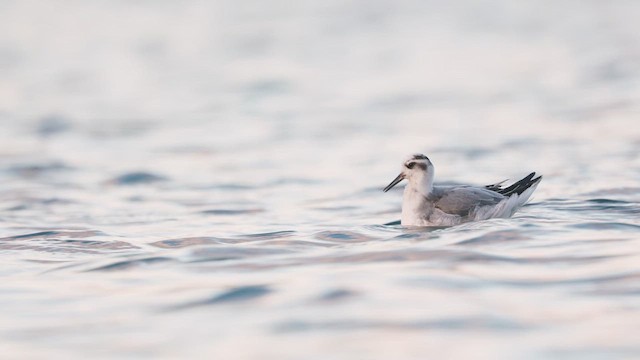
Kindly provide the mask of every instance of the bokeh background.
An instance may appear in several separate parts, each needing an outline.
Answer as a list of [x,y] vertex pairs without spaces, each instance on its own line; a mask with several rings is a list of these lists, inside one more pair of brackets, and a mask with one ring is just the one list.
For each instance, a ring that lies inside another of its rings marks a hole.
[[[226,1],[0,1],[0,307],[0,349],[4,358],[83,357],[273,359],[434,358],[591,358],[640,356],[636,332],[640,324],[640,155],[640,3],[635,1]],[[531,203],[510,220],[494,220],[445,229],[410,229],[384,224],[399,219],[401,190],[385,194],[379,190],[396,176],[404,156],[418,151],[427,154],[435,164],[437,181],[484,185],[538,171],[545,176]]]

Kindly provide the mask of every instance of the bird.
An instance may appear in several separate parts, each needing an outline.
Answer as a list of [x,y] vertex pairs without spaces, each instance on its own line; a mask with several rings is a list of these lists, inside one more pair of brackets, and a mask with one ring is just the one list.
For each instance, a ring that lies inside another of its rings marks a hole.
[[447,186],[434,186],[435,169],[433,164],[428,157],[422,154],[414,154],[404,161],[401,173],[382,191],[387,192],[403,180],[407,180],[403,195],[402,212],[400,225],[411,227],[442,227],[453,226],[468,222],[484,220],[492,218],[509,218],[522,206],[526,203],[535,190],[542,179],[533,172],[520,180],[507,187],[502,185],[505,181],[484,186],[459,185]]

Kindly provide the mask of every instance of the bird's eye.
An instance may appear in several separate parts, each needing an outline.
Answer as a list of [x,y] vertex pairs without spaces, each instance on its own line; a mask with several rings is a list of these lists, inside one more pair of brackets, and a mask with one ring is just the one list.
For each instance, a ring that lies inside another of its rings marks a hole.
[[409,163],[404,165],[409,169],[412,169],[415,165],[417,163],[413,162],[411,162]]

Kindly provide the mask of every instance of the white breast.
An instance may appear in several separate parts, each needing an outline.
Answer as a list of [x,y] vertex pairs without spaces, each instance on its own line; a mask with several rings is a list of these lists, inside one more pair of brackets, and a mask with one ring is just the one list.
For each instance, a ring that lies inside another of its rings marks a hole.
[[410,186],[406,186],[403,194],[403,198],[401,220],[401,224],[404,226],[428,226],[430,225],[427,219],[433,208],[427,201],[425,197]]

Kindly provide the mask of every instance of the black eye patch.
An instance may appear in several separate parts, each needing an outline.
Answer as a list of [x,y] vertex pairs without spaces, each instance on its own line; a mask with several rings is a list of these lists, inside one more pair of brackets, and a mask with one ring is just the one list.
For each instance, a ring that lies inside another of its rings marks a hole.
[[411,169],[415,166],[416,162],[411,162],[404,165],[409,169]]

